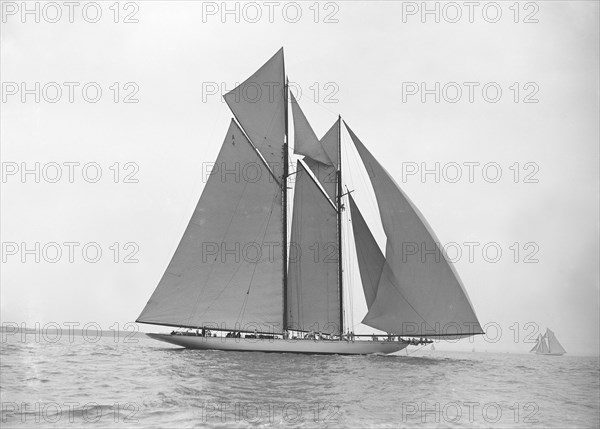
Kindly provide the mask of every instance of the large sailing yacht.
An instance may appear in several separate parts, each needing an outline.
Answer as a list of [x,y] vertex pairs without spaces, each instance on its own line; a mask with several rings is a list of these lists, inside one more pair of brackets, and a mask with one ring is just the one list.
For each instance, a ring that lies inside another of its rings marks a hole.
[[560,356],[566,353],[566,350],[562,346],[556,337],[553,331],[552,332],[549,328],[544,335],[539,334],[536,343],[530,352],[534,352],[539,355],[551,355]]
[[[394,353],[412,344],[430,343],[432,338],[455,339],[483,333],[459,276],[438,247],[439,242],[419,211],[343,120],[339,117],[323,137],[318,139],[288,87],[282,48],[249,78],[224,96],[233,116],[216,162],[181,240],[165,272],[137,322],[188,329],[167,334],[149,334],[152,338],[188,348],[246,351],[346,354]],[[381,250],[357,204],[342,180],[342,126],[346,129],[370,177],[386,239],[385,255]],[[343,242],[353,239],[367,311],[361,323],[388,334],[359,336],[344,318],[344,305]],[[424,249],[437,249],[441,257],[405,257],[405,243],[420,243]],[[292,174],[289,167],[288,110],[291,104],[294,127],[294,154],[299,158]],[[288,194],[293,177],[293,211],[288,229]],[[353,237],[343,236],[342,222],[351,222]]]

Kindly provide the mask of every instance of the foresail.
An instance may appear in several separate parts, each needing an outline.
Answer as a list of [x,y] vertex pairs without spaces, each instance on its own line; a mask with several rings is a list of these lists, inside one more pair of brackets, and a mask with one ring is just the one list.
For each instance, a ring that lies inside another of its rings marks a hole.
[[538,353],[540,353],[544,354],[549,353],[549,349],[546,343],[546,339],[547,339],[546,335],[545,335],[541,337],[541,341],[540,346],[538,350]]
[[538,340],[537,338],[536,343],[530,351],[531,352],[535,352],[539,349],[541,341],[541,335],[538,335]]
[[190,221],[173,257],[157,287],[137,321],[147,323],[189,327],[210,326],[226,329],[242,329],[281,332],[283,327],[282,254],[282,216],[281,189],[237,124],[232,121],[220,152]]
[[[421,214],[384,169],[364,146],[348,126],[346,126],[350,135],[368,172],[375,192],[381,219],[387,239],[386,250],[386,261],[393,274],[391,279],[382,276],[377,291],[376,297],[363,321],[367,325],[391,333],[424,337],[459,338],[482,333],[481,327],[460,279],[439,248],[438,241]],[[410,311],[405,310],[408,304]]]
[[282,48],[256,72],[241,84],[226,94],[224,98],[245,132],[267,162],[280,180],[283,173],[282,163],[285,128],[285,106],[284,57]]
[[298,162],[298,171],[295,177],[294,210],[293,214],[290,245],[288,279],[288,324],[291,329],[320,331],[326,333],[339,333],[340,306],[338,284],[337,219],[337,212],[302,165]]

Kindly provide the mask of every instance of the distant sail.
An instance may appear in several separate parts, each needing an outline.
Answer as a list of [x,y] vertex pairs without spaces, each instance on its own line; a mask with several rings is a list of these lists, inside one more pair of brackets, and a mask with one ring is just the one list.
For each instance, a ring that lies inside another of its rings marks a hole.
[[339,118],[321,140],[319,141],[316,136],[300,107],[296,99],[292,96],[292,107],[294,122],[294,153],[305,156],[304,160],[332,201],[335,201],[337,188],[338,151],[339,133]]
[[547,329],[546,336],[548,340],[549,352],[549,353],[554,354],[564,354],[567,352],[566,351],[559,342],[554,333],[554,332],[549,329]]
[[369,309],[375,300],[376,295],[381,276],[384,268],[385,258],[382,252],[351,195],[349,195],[352,225],[359,268],[361,279],[367,305]]
[[283,172],[282,164],[285,129],[285,93],[284,70],[284,57],[282,48],[256,72],[245,81],[224,96],[225,100],[251,141],[258,149],[278,178],[281,179]]
[[288,280],[288,324],[291,328],[305,331],[316,330],[326,333],[339,333],[339,319],[340,309],[338,285],[337,217],[337,212],[302,165],[298,162],[298,171],[295,177],[294,210],[292,224],[290,246]]
[[261,325],[256,329],[267,329],[267,325],[275,326],[275,332],[283,330],[283,294],[281,284],[283,273],[281,241],[283,227],[282,216],[281,189],[236,123],[232,121],[212,172],[179,245],[160,282],[137,321],[147,323],[187,327],[214,326],[234,330],[237,323]]
[[545,335],[541,337],[540,345],[538,351],[538,353],[545,354],[549,353],[549,351],[548,347],[546,343],[546,335]]
[[542,337],[540,333],[537,338],[536,343],[530,351],[531,352],[537,352],[541,345],[542,339]]
[[[397,334],[427,337],[442,336],[456,338],[483,333],[463,285],[454,269],[447,261],[438,246],[438,241],[421,214],[380,164],[364,146],[348,126],[345,125],[369,174],[376,196],[384,230],[387,237],[386,260],[394,275],[392,280],[382,275],[375,300],[362,322],[377,329]],[[421,322],[399,310],[407,305],[417,315]]]

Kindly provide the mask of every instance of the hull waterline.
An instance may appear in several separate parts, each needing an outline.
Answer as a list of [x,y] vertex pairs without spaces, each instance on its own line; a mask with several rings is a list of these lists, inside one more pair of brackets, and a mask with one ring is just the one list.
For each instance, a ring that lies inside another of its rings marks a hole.
[[324,354],[362,355],[371,354],[390,354],[401,350],[407,347],[408,343],[404,342],[382,341],[341,341],[297,339],[293,340],[275,339],[260,339],[213,337],[205,337],[189,335],[147,334],[150,338],[191,349],[233,351],[243,351],[287,353]]

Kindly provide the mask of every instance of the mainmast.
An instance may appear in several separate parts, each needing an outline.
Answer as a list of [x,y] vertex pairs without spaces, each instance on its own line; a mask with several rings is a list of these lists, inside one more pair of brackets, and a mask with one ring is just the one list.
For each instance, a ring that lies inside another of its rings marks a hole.
[[[289,161],[288,160],[288,146],[289,142],[288,137],[288,90],[289,82],[286,75],[286,80],[284,86],[284,105],[285,131],[283,149],[283,175],[281,184],[282,186],[282,204],[283,212],[282,220],[283,224],[282,245],[282,252],[283,274],[282,282],[283,292],[283,331],[287,330],[288,326],[287,295],[287,274],[288,266],[287,249],[288,245],[287,240],[287,188]],[[284,67],[284,77],[285,75],[285,64]]]
[[344,332],[344,323],[343,325],[344,317],[343,294],[343,275],[342,252],[342,179],[341,146],[341,115],[338,115],[338,160],[337,183],[337,218],[338,240],[338,277],[339,289],[340,311],[340,319],[339,323],[340,331],[340,339]]

